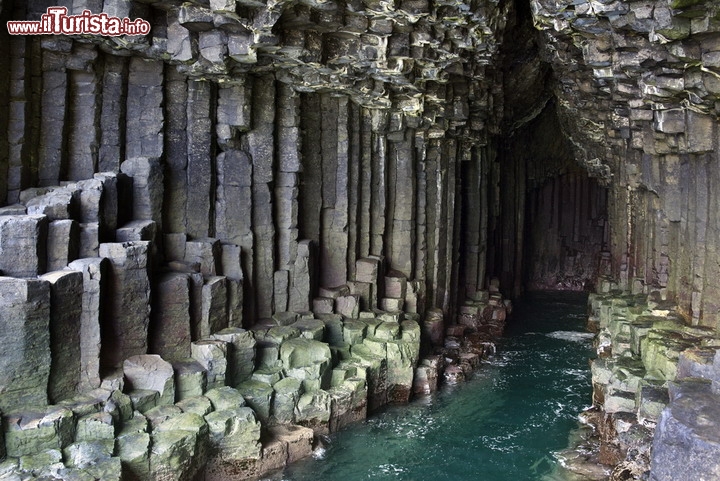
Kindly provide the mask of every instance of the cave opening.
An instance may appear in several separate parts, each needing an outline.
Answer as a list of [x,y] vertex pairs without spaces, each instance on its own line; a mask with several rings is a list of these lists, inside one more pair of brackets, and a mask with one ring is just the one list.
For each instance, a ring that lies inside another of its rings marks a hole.
[[488,215],[487,278],[497,278],[503,294],[516,298],[526,291],[547,290],[593,291],[596,280],[605,263],[609,239],[607,212],[608,191],[601,181],[594,177],[577,161],[574,146],[565,132],[567,123],[574,122],[559,107],[555,90],[562,87],[554,75],[551,66],[543,57],[542,39],[533,26],[529,2],[525,0],[516,0],[513,5],[514,15],[509,15],[502,50],[503,119],[495,140],[496,150],[487,171],[492,186],[487,192]]

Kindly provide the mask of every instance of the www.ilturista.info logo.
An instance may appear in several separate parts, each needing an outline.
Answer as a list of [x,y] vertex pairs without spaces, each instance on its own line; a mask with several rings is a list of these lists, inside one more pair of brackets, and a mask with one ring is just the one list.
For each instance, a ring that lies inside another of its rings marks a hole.
[[14,35],[78,35],[85,34],[105,36],[136,35],[147,35],[150,30],[150,24],[145,20],[139,18],[135,20],[110,16],[106,13],[94,14],[89,10],[85,10],[79,15],[69,15],[66,7],[48,7],[46,13],[42,15],[40,21],[7,21],[8,33]]

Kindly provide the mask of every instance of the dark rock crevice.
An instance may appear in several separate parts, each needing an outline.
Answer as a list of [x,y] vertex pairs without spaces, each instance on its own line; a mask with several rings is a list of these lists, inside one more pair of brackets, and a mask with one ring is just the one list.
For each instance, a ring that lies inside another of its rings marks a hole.
[[[149,437],[161,453],[183,452],[182,459],[196,459],[225,422],[237,423],[239,436],[222,445],[247,459],[289,460],[290,438],[307,452],[309,432],[260,434],[261,423],[294,422],[320,430],[362,418],[367,408],[408,399],[416,378],[424,391],[443,373],[442,355],[433,358],[430,346],[442,349],[447,334],[454,364],[444,371],[460,378],[500,331],[509,308],[498,291],[514,296],[533,288],[597,289],[600,297],[593,298],[602,348],[634,363],[596,367],[598,402],[611,416],[603,421],[620,438],[623,422],[642,413],[651,429],[667,383],[675,379],[680,357],[712,383],[715,366],[697,360],[689,349],[716,345],[720,292],[720,171],[717,167],[720,88],[720,26],[715,2],[480,1],[468,2],[313,2],[76,0],[60,2],[76,13],[85,8],[149,20],[152,32],[139,37],[12,36],[0,31],[0,91],[0,153],[0,317],[8,333],[1,358],[0,406],[5,410],[4,443],[11,459],[49,449],[48,461],[70,460],[85,436],[102,437],[103,466],[110,471],[131,467],[142,480],[164,472],[177,458],[152,458]],[[0,21],[36,19],[55,1],[0,2]],[[35,428],[48,430],[45,444],[27,446]],[[226,415],[211,406],[230,403],[239,410]],[[81,335],[62,337],[66,325],[80,326]],[[12,413],[18,406],[40,405],[34,413]],[[432,341],[418,358],[421,334]],[[14,350],[15,336],[33,349]],[[184,476],[192,476],[198,466],[183,464]]]
[[557,289],[592,290],[597,275],[602,251],[607,248],[606,203],[604,190],[576,160],[572,143],[566,134],[558,115],[558,102],[555,90],[560,80],[545,57],[542,36],[535,30],[529,2],[515,2],[508,19],[499,56],[501,64],[503,91],[503,112],[501,133],[493,138],[498,148],[492,171],[497,182],[494,196],[487,198],[492,210],[488,224],[488,270],[490,275],[498,277],[506,295],[519,296],[525,289]]

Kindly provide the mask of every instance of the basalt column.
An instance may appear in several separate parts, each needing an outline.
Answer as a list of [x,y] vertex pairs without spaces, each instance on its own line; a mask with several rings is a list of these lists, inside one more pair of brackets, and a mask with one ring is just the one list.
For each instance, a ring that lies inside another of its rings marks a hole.
[[[506,36],[502,51],[503,118],[501,131],[494,138],[494,148],[477,152],[466,168],[463,183],[465,203],[481,204],[479,215],[465,211],[463,251],[467,260],[463,265],[465,283],[481,284],[482,279],[477,276],[486,269],[489,276],[499,278],[502,289],[515,297],[528,289],[561,289],[588,290],[593,288],[604,252],[609,249],[609,233],[607,227],[607,195],[605,187],[594,177],[598,174],[589,170],[577,161],[571,140],[565,132],[557,114],[558,102],[553,91],[553,77],[550,64],[543,59],[539,37],[533,26],[530,12],[525,2],[515,2]],[[485,257],[475,254],[487,247],[487,268],[483,263]],[[487,246],[480,239],[487,237]]]
[[[0,395],[3,423],[0,452],[8,452],[8,470],[23,477],[28,464],[19,457],[44,453],[37,474],[65,468],[65,477],[190,479],[206,465],[208,479],[227,479],[229,473],[259,474],[310,453],[312,436],[339,429],[389,402],[406,403],[413,393],[436,390],[444,357],[420,358],[443,344],[444,326],[459,340],[467,328],[454,315],[493,302],[492,313],[506,313],[500,294],[488,294],[487,228],[500,214],[489,205],[502,180],[497,145],[503,101],[497,57],[509,3],[439,4],[419,1],[405,5],[326,3],[240,4],[234,0],[188,3],[107,0],[102,7],[108,15],[146,19],[152,26],[148,35],[124,36],[0,36],[0,102],[0,318],[15,335],[6,337]],[[35,20],[44,12],[44,2],[1,1],[0,19]],[[476,335],[475,352],[455,355],[449,377],[456,380],[474,368],[486,347]],[[96,13],[98,1],[75,1],[71,11]]]

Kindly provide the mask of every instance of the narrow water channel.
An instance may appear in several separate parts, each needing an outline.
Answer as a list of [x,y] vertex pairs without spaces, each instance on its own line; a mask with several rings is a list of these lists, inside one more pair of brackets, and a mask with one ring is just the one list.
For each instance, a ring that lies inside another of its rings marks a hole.
[[437,394],[413,401],[410,405],[389,408],[361,423],[333,435],[323,451],[314,458],[301,461],[269,479],[288,481],[349,481],[372,480],[434,481],[439,480],[466,481],[527,481],[570,479],[558,472],[553,452],[567,447],[569,434],[577,425],[577,414],[590,403],[590,375],[587,361],[591,354],[591,336],[584,331],[586,316],[586,296],[575,293],[544,293],[531,295],[518,303],[504,338],[498,342],[498,354],[483,365],[470,381],[454,387],[446,386]]

